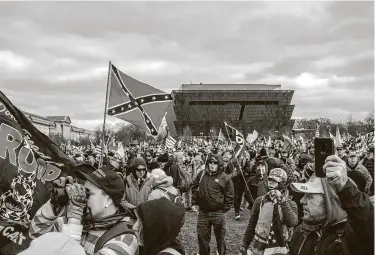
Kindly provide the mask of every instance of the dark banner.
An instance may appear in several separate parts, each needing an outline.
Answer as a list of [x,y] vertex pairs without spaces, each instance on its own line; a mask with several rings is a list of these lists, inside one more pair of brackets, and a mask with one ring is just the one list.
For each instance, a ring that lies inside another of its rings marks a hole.
[[32,218],[40,206],[41,206],[48,200],[52,187],[51,182],[62,175],[71,174],[75,165],[74,161],[64,154],[62,150],[45,135],[39,131],[19,109],[14,106],[2,92],[0,92],[0,254],[15,254],[28,247],[30,241],[28,235],[28,228]]

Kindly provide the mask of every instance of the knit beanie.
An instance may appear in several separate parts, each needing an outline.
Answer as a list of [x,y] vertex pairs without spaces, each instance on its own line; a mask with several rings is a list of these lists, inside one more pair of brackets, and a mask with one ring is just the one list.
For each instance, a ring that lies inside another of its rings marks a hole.
[[144,159],[140,157],[135,158],[132,162],[131,166],[133,167],[131,168],[136,168],[141,165],[147,167],[146,163]]
[[169,160],[169,156],[167,152],[163,153],[165,154],[160,155],[157,159],[158,162],[168,162]]

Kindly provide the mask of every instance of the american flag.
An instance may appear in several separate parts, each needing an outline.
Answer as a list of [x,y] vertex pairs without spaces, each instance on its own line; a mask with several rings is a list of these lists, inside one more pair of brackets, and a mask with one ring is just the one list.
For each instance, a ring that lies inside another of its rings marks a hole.
[[176,144],[176,140],[168,134],[167,138],[166,139],[165,144],[168,149],[172,149],[174,148]]

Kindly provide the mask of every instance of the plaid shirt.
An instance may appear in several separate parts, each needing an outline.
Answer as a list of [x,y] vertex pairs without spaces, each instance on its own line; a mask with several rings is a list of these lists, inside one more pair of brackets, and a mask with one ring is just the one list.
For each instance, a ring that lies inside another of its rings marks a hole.
[[[62,232],[63,225],[66,224],[67,220],[66,217],[62,217],[65,211],[64,209],[58,216],[54,215],[50,202],[49,201],[41,207],[37,212],[32,220],[30,225],[29,232],[30,238],[34,239],[46,233],[51,232]],[[135,236],[131,234],[125,234],[114,238],[108,241],[95,255],[138,255],[138,244],[137,240]],[[81,240],[81,244],[88,255],[94,255],[94,249],[96,243],[99,239],[107,230],[91,230],[88,232],[82,232]]]

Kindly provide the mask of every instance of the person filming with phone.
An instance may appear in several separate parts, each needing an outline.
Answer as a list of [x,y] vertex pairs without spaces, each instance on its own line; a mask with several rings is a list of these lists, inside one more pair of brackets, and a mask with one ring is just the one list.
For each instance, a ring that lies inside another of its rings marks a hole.
[[120,255],[129,255],[138,254],[138,242],[136,237],[132,230],[125,210],[120,204],[125,192],[125,186],[123,181],[119,175],[114,171],[103,169],[98,169],[89,174],[87,174],[76,170],[76,176],[85,184],[80,184],[71,177],[62,177],[54,182],[54,189],[50,200],[39,209],[32,220],[30,226],[29,234],[32,240],[48,232],[63,232],[83,246],[86,254],[104,255],[109,254]]
[[[290,250],[290,255],[359,255],[374,254],[374,208],[368,196],[360,191],[353,181],[348,177],[347,166],[345,162],[338,156],[328,154],[324,161],[322,166],[317,162],[315,172],[306,183],[291,183],[292,190],[296,192],[304,193],[304,197],[300,201],[303,207],[303,222],[295,230],[291,241]],[[316,149],[316,153],[321,153]]]

